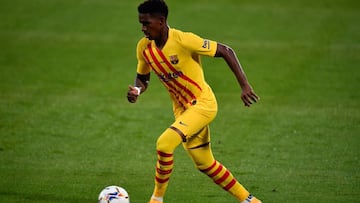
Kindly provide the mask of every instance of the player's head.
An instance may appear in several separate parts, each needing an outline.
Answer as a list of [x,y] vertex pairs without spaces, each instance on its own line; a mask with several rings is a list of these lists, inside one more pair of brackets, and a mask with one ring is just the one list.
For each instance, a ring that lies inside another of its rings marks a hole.
[[168,16],[168,7],[164,0],[147,0],[138,6],[138,10],[139,14],[150,14],[155,16],[156,15],[165,17],[166,20]]
[[166,27],[167,29],[167,24],[168,8],[166,4],[163,0],[147,0],[138,6],[139,17],[139,21],[142,25],[142,31],[145,35],[145,36],[151,40],[155,40],[160,38],[162,33],[162,32]]

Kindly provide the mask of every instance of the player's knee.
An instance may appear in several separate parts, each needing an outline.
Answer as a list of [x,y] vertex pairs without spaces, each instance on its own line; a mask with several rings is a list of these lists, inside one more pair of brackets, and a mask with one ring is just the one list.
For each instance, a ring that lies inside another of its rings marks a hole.
[[208,158],[205,156],[199,156],[195,157],[193,156],[192,158],[196,168],[201,171],[202,171],[209,168],[213,165],[215,160],[213,159]]
[[212,166],[215,162],[216,161],[211,151],[210,145],[207,145],[197,149],[188,149],[187,151],[188,153],[191,157],[194,163],[196,168],[201,171],[206,169]]
[[210,163],[206,163],[202,162],[200,163],[195,163],[196,167],[199,171],[202,171],[211,167],[211,164]]
[[174,149],[172,148],[170,144],[162,139],[159,138],[157,141],[156,146],[156,150],[159,151],[169,153],[173,153]]
[[173,153],[175,149],[181,142],[179,135],[175,134],[177,133],[171,130],[166,130],[158,139],[156,145],[157,152],[158,151],[169,153]]

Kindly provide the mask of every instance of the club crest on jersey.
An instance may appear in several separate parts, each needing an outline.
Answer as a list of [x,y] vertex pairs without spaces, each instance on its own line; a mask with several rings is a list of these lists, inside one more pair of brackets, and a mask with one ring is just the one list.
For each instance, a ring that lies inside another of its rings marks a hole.
[[178,64],[179,60],[177,55],[173,55],[171,56],[170,57],[170,62],[174,65]]

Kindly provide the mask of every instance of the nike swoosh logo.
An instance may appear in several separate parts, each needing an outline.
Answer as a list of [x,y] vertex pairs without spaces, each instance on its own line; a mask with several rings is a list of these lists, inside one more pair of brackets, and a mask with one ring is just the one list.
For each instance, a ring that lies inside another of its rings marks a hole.
[[181,120],[179,123],[179,124],[185,126],[189,126],[187,124],[182,122]]

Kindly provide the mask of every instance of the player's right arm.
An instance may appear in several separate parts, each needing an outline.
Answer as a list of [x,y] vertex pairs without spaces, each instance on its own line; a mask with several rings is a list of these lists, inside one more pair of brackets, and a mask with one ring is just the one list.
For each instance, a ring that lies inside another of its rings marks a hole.
[[141,39],[137,45],[137,52],[136,50],[138,63],[137,66],[137,75],[136,77],[133,85],[129,85],[128,88],[127,98],[129,102],[134,103],[137,101],[137,97],[142,93],[146,91],[148,84],[150,80],[150,68],[144,57],[142,53],[145,48],[146,48],[146,44],[148,43],[145,39]]
[[128,101],[132,103],[134,103],[137,101],[137,97],[147,89],[150,78],[150,73],[146,74],[140,74],[138,73],[135,79],[135,81],[134,85],[130,85],[128,86],[129,88],[127,95]]

